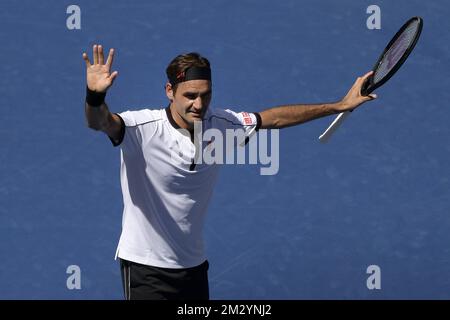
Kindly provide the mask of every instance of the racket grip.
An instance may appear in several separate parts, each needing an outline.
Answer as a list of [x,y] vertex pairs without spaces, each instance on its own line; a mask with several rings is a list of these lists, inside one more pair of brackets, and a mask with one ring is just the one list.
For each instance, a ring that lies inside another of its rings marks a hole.
[[369,85],[370,87],[370,83],[369,79],[371,79],[370,78],[366,79],[361,88],[361,95],[364,96],[368,96],[370,94]]
[[372,81],[372,77],[370,77],[366,79],[361,87],[361,95],[363,96],[367,96],[372,93],[372,85],[371,87]]

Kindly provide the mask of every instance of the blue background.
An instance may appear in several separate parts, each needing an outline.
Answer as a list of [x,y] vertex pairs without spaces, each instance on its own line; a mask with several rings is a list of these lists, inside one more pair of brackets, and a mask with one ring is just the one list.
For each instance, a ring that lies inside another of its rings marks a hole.
[[[410,16],[421,15],[425,21],[422,37],[408,61],[388,84],[376,91],[380,98],[355,111],[327,145],[320,144],[317,139],[333,118],[325,118],[280,131],[280,170],[276,176],[261,176],[256,165],[224,166],[210,207],[205,232],[210,268],[211,299],[450,299],[450,177],[449,110],[450,7],[446,1],[335,1],[331,0],[309,1],[192,1],[22,1],[2,0],[0,4],[0,115],[2,122],[0,129],[0,299],[123,299],[119,269],[114,255],[121,228],[122,199],[119,181],[119,148],[113,148],[104,134],[87,129],[84,118],[85,68],[81,54],[97,42],[117,50],[113,67],[120,73],[107,98],[112,112],[168,105],[163,90],[166,65],[180,52],[198,51],[211,60],[215,87],[212,105],[253,112],[281,104],[333,102],[344,96],[356,78],[369,70],[392,35]],[[81,290],[66,289],[66,268],[74,263],[82,268]],[[81,30],[66,29],[66,8],[73,3],[81,7]],[[372,3],[381,7],[381,30],[366,29],[367,9]],[[375,264],[381,268],[381,290],[368,290],[366,267]]]

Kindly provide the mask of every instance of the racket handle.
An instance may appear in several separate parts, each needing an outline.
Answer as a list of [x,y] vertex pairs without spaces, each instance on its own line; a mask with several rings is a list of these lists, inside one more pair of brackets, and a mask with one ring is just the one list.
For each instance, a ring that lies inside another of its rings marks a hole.
[[319,136],[319,141],[323,143],[326,143],[332,135],[339,127],[350,114],[351,111],[346,111],[341,113],[340,113],[330,125],[322,134],[323,135]]
[[[350,114],[353,110],[354,109],[340,113],[325,131],[319,137],[320,142],[325,143],[327,142],[332,135],[341,125],[344,121]],[[366,79],[361,88],[361,95],[366,96],[370,94],[373,90],[374,86],[372,85],[373,81],[373,75],[372,75]]]
[[371,90],[372,76],[368,78],[367,78],[363,84],[361,88],[361,95],[363,96],[367,96],[374,90]]

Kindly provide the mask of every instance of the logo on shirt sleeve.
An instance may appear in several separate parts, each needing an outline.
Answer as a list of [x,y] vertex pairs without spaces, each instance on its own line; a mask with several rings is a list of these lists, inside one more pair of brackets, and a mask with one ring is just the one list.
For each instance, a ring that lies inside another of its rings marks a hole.
[[246,125],[252,125],[253,123],[252,119],[249,113],[247,112],[242,112],[244,123]]

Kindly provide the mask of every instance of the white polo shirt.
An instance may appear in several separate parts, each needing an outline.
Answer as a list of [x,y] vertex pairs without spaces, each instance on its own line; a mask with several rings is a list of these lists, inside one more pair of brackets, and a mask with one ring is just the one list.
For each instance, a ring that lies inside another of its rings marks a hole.
[[[206,260],[203,241],[203,226],[208,204],[211,197],[220,165],[203,163],[197,164],[185,159],[193,159],[196,150],[190,136],[181,132],[172,117],[169,108],[154,110],[147,109],[136,111],[128,111],[118,114],[122,120],[123,132],[121,141],[112,143],[121,147],[121,185],[124,205],[121,235],[117,250],[116,257],[146,265],[168,268],[185,268],[197,266]],[[218,129],[225,134],[226,129],[243,128],[248,136],[259,129],[261,122],[259,114],[243,112],[237,113],[230,110],[214,110],[210,108],[207,112],[202,123],[203,132],[211,128]],[[202,149],[206,148],[208,143],[203,141]]]

